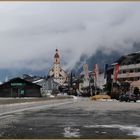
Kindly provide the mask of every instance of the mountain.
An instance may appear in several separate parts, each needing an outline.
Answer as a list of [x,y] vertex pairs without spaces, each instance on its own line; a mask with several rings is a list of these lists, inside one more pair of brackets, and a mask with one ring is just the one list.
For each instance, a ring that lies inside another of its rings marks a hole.
[[81,57],[79,61],[75,66],[76,67],[72,70],[75,71],[76,74],[78,74],[83,71],[83,64],[86,63],[88,64],[88,67],[91,72],[93,69],[93,65],[96,64],[98,65],[100,71],[103,71],[104,69],[105,64],[110,64],[112,63],[120,57],[121,55],[120,53],[113,51],[115,52],[113,52],[109,55],[103,53],[102,50],[98,50],[95,55],[92,56],[88,58],[88,57],[84,55],[82,56]]
[[[93,66],[94,64],[98,64],[99,70],[103,72],[104,70],[105,63],[106,64],[110,64],[114,62],[122,56],[122,55],[135,52],[140,51],[140,43],[134,43],[131,49],[127,50],[126,52],[122,52],[120,53],[117,51],[112,51],[112,53],[108,54],[103,53],[103,50],[97,50],[97,52],[93,55],[90,57],[89,57],[85,54],[82,55],[80,59],[75,65],[75,66],[72,71],[76,73],[74,74],[78,74],[83,71],[83,64],[86,63],[89,65],[89,70],[93,71]],[[21,76],[23,74],[33,75],[40,76],[47,76],[47,72],[48,70],[37,71],[26,69],[0,69],[0,81],[4,81],[8,78],[9,79],[17,76]]]
[[10,79],[16,77],[22,76],[24,74],[32,75],[41,76],[47,76],[47,71],[46,70],[38,71],[31,70],[27,69],[0,69],[0,81],[3,82],[6,80],[4,79]]
[[91,57],[86,56],[88,55],[83,54],[80,59],[76,64],[73,70],[76,74],[78,74],[83,71],[83,64],[86,63],[87,63],[90,71],[94,70],[93,69],[93,65],[96,64],[98,65],[100,73],[101,72],[105,71],[104,70],[105,64],[111,64],[121,57],[123,55],[124,55],[135,52],[140,51],[140,43],[134,43],[131,49],[130,49],[125,52],[123,52],[113,51],[109,54],[104,53],[102,50],[97,50],[96,54],[91,56]]

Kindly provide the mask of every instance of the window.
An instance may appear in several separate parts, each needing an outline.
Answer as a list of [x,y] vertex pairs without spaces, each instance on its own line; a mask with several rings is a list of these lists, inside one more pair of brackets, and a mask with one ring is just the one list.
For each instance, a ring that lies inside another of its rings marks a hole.
[[128,65],[132,64],[131,61],[128,61],[127,63]]
[[136,77],[136,80],[139,80],[139,77]]
[[132,77],[131,76],[130,81],[134,81],[134,78]]
[[126,73],[126,70],[123,70],[123,73]]
[[137,72],[140,72],[140,68],[138,68],[134,70]]
[[134,71],[134,69],[130,69],[130,73],[133,73]]
[[119,74],[122,74],[124,72],[121,70],[120,69]]

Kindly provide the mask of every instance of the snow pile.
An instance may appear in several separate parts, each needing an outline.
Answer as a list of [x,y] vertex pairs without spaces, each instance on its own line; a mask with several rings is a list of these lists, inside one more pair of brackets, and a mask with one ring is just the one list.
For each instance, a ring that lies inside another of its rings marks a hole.
[[65,128],[64,129],[64,134],[63,132],[64,137],[69,138],[73,138],[71,137],[75,138],[79,138],[80,136],[80,129],[76,128],[67,127]]
[[140,100],[135,101],[139,103],[140,103]]
[[110,102],[114,101],[112,102],[116,101],[119,102],[117,100],[113,99],[98,99],[98,101],[105,101],[109,102],[112,101]]
[[48,96],[51,98],[55,98],[55,96],[53,95]]
[[79,99],[75,96],[73,96],[73,99]]
[[140,136],[140,127],[134,126],[128,126],[113,124],[115,125],[88,125],[83,127],[88,128],[117,128],[121,130],[126,130],[130,132],[128,135],[131,135]]

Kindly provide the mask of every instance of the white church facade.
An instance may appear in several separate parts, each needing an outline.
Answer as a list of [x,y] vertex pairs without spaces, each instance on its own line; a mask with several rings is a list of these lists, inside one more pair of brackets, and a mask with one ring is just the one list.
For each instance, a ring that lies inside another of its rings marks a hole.
[[68,77],[65,71],[61,68],[60,63],[60,59],[58,51],[58,50],[57,48],[54,56],[53,68],[52,66],[52,68],[49,72],[49,76],[54,78],[54,81],[60,84],[61,85],[62,85],[66,82]]

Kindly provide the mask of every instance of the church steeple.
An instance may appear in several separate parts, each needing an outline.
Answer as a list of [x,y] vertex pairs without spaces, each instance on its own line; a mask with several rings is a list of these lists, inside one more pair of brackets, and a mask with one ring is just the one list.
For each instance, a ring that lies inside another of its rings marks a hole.
[[63,85],[67,80],[67,75],[65,71],[60,67],[60,59],[58,51],[58,49],[56,49],[55,52],[54,57],[54,61],[53,68],[49,71],[49,75],[55,79],[53,80],[61,85]]
[[58,52],[58,50],[57,48],[54,56],[54,64],[60,64],[60,60]]

